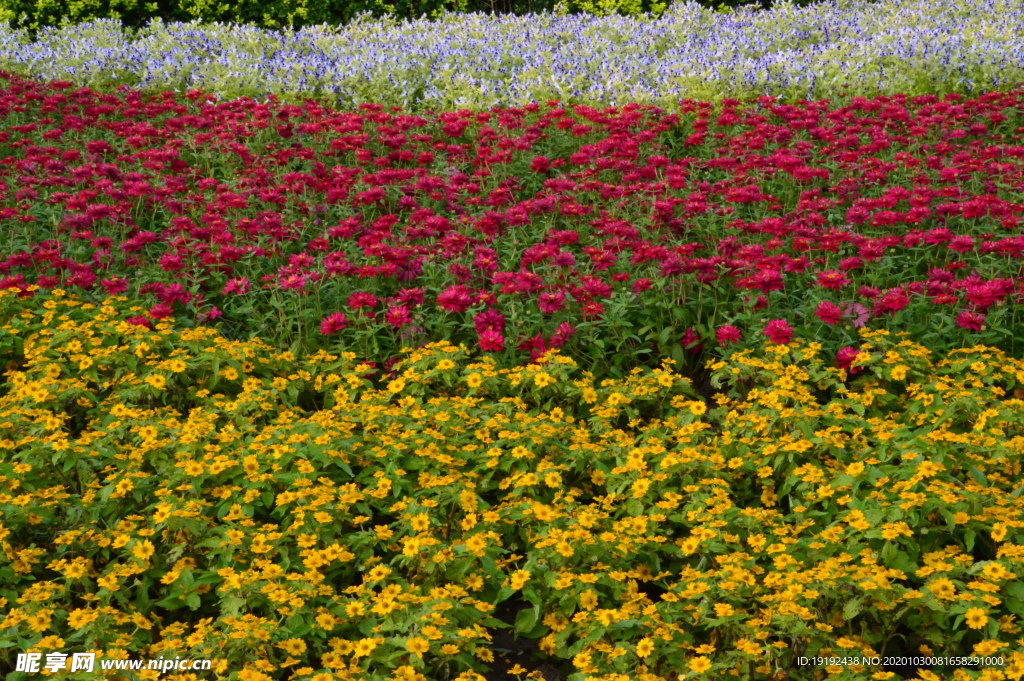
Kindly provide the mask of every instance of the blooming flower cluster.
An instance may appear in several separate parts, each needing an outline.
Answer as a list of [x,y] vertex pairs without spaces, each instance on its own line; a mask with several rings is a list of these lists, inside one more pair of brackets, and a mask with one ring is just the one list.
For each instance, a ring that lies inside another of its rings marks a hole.
[[[969,656],[1004,660],[981,669],[922,669],[921,679],[1020,679],[1024,674],[1020,618],[1024,608],[1024,503],[1019,495],[1024,433],[1024,363],[981,345],[940,355],[899,335],[863,329],[850,366],[862,370],[857,378],[823,360],[819,343],[751,347],[709,367],[718,394],[703,400],[669,362],[618,380],[596,381],[566,356],[550,351],[533,363],[505,369],[444,341],[403,353],[390,383],[374,386],[353,354],[296,356],[261,343],[230,341],[212,328],[155,321],[151,329],[128,321],[141,310],[119,295],[91,305],[58,290],[31,298],[0,290],[0,357],[8,366],[0,392],[0,548],[4,554],[1,636],[42,652],[75,646],[133,657],[202,657],[223,659],[219,677],[241,681],[482,679],[499,670],[524,678],[526,667],[501,665],[493,635],[506,626],[536,642],[536,654],[565,677],[642,679],[768,677],[784,669],[791,679],[895,679],[894,672],[858,666],[815,669],[797,664],[798,657]],[[13,666],[9,648],[0,650],[0,665]]]
[[514,106],[553,98],[600,106],[637,102],[664,106],[682,97],[715,99],[767,95],[797,99],[885,94],[950,92],[975,93],[1009,87],[1024,81],[1024,6],[1020,0],[892,0],[871,2],[819,1],[804,7],[779,2],[766,12],[755,4],[728,14],[717,13],[693,1],[675,2],[660,16],[527,15],[520,16],[450,13],[431,21],[358,20],[344,26],[310,25],[297,30],[272,31],[249,25],[154,22],[132,36],[113,18],[40,31],[33,43],[26,32],[0,25],[0,67],[33,77],[74,80],[84,85],[129,84],[153,89],[202,88],[225,99],[276,94],[297,105],[310,95],[347,106],[368,102],[436,110]]
[[866,324],[908,331],[938,351],[981,341],[1015,354],[1024,335],[1019,274],[1022,164],[1020,92],[862,99],[837,107],[825,100],[784,105],[767,96],[748,104],[683,101],[672,110],[637,105],[600,109],[549,102],[475,114],[466,110],[419,116],[365,104],[356,112],[337,112],[310,101],[301,107],[243,100],[211,105],[199,92],[145,96],[134,90],[105,95],[60,81],[45,85],[11,76],[0,97],[8,125],[0,136],[7,185],[0,189],[0,218],[17,227],[0,246],[0,287],[65,287],[97,298],[124,293],[147,305],[132,321],[145,326],[176,316],[218,325],[237,339],[255,332],[283,347],[352,351],[373,362],[396,362],[399,350],[443,338],[491,354],[506,367],[557,348],[600,377],[669,358],[694,371],[712,349],[814,338],[836,359]]

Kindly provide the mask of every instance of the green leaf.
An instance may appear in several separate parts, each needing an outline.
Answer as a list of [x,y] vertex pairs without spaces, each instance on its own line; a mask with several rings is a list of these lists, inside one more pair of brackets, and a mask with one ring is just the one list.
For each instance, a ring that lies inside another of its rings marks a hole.
[[534,605],[533,607],[522,610],[518,612],[515,621],[514,632],[518,634],[523,634],[532,630],[537,623],[540,617],[540,605]]
[[1004,602],[1008,610],[1012,613],[1020,617],[1024,617],[1024,583],[1018,581],[1007,585],[1003,588],[1003,592],[1006,596]]
[[242,608],[246,603],[245,599],[234,595],[230,595],[221,599],[221,617],[239,617]]
[[967,469],[974,480],[980,485],[984,487],[988,487],[989,483],[986,476],[979,469],[974,466],[967,465]]
[[863,609],[863,599],[858,598],[847,601],[843,608],[842,616],[844,620],[850,620],[857,616]]
[[376,625],[376,619],[367,619],[358,624],[358,630],[362,633],[364,637],[371,637],[373,634],[373,629]]

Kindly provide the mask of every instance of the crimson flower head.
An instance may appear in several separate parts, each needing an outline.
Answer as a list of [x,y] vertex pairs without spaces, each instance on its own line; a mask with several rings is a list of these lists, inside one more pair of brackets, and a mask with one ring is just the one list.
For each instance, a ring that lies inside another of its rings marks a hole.
[[600,318],[604,312],[604,307],[600,302],[592,301],[582,306],[583,315],[585,319],[591,319]]
[[538,300],[539,307],[542,313],[549,314],[555,313],[563,307],[565,300],[565,295],[561,290],[554,292],[549,292],[541,293]]
[[199,322],[207,322],[212,321],[219,318],[223,316],[223,312],[219,310],[216,306],[211,306],[210,310],[198,316]]
[[555,332],[550,336],[549,340],[551,347],[558,348],[562,347],[567,342],[569,338],[577,333],[577,331],[572,325],[567,322],[562,322],[557,328]]
[[141,316],[134,316],[126,319],[125,321],[129,324],[145,327],[152,330],[153,326],[152,322],[145,317]]
[[149,315],[155,319],[161,319],[169,317],[173,314],[173,308],[169,305],[160,303],[152,306],[149,310]]
[[474,327],[478,334],[483,334],[484,331],[493,330],[499,333],[504,329],[505,317],[493,308],[489,308],[477,314],[474,318]]
[[250,283],[248,279],[244,277],[229,279],[222,291],[222,294],[226,295],[230,294],[239,295],[246,293],[250,290]]
[[821,321],[830,325],[834,325],[840,322],[843,316],[843,309],[829,301],[822,301],[815,310],[815,314]]
[[376,296],[368,292],[355,292],[348,297],[347,301],[348,307],[355,309],[368,308],[376,307],[378,300]]
[[102,279],[101,284],[108,294],[113,295],[119,294],[127,290],[127,281],[123,278]]
[[985,316],[979,313],[965,310],[960,313],[955,321],[958,327],[978,332],[981,331],[985,321]]
[[861,351],[853,347],[847,346],[839,350],[836,355],[836,367],[844,370],[849,369],[851,376],[863,371],[863,367],[856,367],[850,368],[853,362]]
[[786,321],[781,319],[777,319],[769,322],[763,332],[769,339],[772,343],[779,344],[788,344],[792,339],[793,331]]
[[412,318],[407,307],[399,305],[389,308],[385,314],[385,322],[390,325],[396,328],[400,328],[412,321]]
[[874,311],[876,315],[900,311],[909,305],[909,299],[905,291],[901,289],[892,289],[883,296],[876,302]]
[[470,289],[462,284],[450,287],[439,294],[437,298],[437,305],[443,309],[454,312],[463,312],[473,305],[475,301],[472,293]]
[[849,284],[850,281],[841,270],[831,270],[822,272],[817,275],[817,281],[818,285],[826,288],[838,290]]
[[336,334],[346,327],[348,321],[344,313],[337,312],[326,316],[322,321],[320,327],[321,334],[327,336]]
[[699,353],[701,349],[700,340],[701,340],[700,335],[691,327],[687,327],[681,340],[681,344],[689,353]]
[[632,289],[634,293],[638,294],[651,288],[652,284],[651,280],[647,278],[640,278],[635,281],[632,286]]
[[498,352],[504,349],[505,340],[499,331],[492,329],[485,329],[479,336],[480,349],[486,352]]
[[734,344],[742,340],[742,335],[740,331],[737,327],[730,325],[723,325],[716,330],[716,339],[720,345]]

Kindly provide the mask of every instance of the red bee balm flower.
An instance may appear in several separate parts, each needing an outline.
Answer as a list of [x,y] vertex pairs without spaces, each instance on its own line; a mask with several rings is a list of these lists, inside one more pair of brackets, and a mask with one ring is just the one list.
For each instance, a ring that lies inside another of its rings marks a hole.
[[412,321],[408,308],[404,306],[395,306],[388,309],[385,315],[385,322],[390,325],[396,328],[400,328]]
[[849,369],[851,375],[856,374],[862,371],[863,367],[850,367],[860,352],[858,349],[848,346],[839,350],[836,355],[836,367],[844,370]]
[[730,325],[723,325],[716,330],[716,339],[720,345],[734,344],[738,342],[742,339],[742,335],[737,327]]
[[841,321],[843,315],[843,311],[840,307],[829,301],[822,301],[817,307],[814,314],[823,322],[832,325],[836,324]]
[[498,352],[504,349],[505,338],[499,332],[493,329],[487,329],[478,335],[481,349],[486,352]]
[[339,332],[347,326],[347,318],[343,313],[337,312],[327,316],[321,321],[320,330],[321,334],[326,335],[333,335]]
[[792,339],[793,331],[785,320],[777,319],[768,323],[763,333],[767,336],[771,342],[778,344],[788,344]]
[[978,313],[964,310],[960,313],[955,321],[958,327],[974,331],[981,331],[985,321],[985,316]]

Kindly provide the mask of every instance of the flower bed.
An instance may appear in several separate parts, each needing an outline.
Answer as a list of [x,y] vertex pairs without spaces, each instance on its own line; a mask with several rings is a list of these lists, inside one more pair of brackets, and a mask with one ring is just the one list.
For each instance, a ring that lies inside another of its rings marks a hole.
[[[470,359],[466,349],[443,343],[404,353],[395,379],[379,389],[369,384],[354,355],[321,354],[299,361],[258,341],[231,342],[212,329],[159,322],[151,331],[127,320],[141,311],[122,296],[96,307],[59,292],[27,298],[0,292],[0,358],[9,366],[0,394],[0,509],[2,640],[42,652],[72,646],[113,656],[220,658],[222,672],[246,681],[356,679],[477,679],[500,670],[522,678],[528,668],[505,664],[489,641],[509,627],[570,678],[765,678],[785,669],[791,679],[820,679],[825,669],[798,665],[801,656],[913,655],[1003,658],[985,673],[964,667],[955,678],[1020,678],[1024,673],[1017,618],[1024,615],[1024,505],[1020,496],[1024,363],[981,345],[938,355],[898,334],[864,330],[849,372],[831,367],[816,344],[797,341],[738,352],[711,367],[719,394],[708,405],[670,365],[598,383],[562,354],[510,369]],[[830,668],[829,679],[896,678],[891,670]],[[950,678],[953,668],[935,668],[921,678]]]
[[754,5],[726,15],[690,2],[676,2],[658,17],[450,14],[435,21],[357,20],[345,26],[312,25],[298,30],[269,31],[250,24],[166,24],[159,19],[132,36],[111,18],[38,31],[34,44],[25,32],[0,26],[0,68],[46,79],[71,79],[83,85],[137,84],[155,90],[200,88],[226,98],[280,96],[298,105],[308,96],[350,107],[366,102],[436,110],[514,106],[550,99],[599,106],[639,103],[671,106],[681,98],[716,100],[774,95],[791,102],[803,98],[980,92],[1014,87],[1024,81],[1024,7],[1021,0],[891,0],[884,2],[842,2],[797,7],[780,3],[767,12]]
[[338,113],[311,102],[301,107],[243,100],[210,105],[199,92],[152,97],[133,92],[106,95],[58,81],[47,86],[13,77],[3,96],[7,127],[0,135],[1,218],[17,227],[0,248],[0,287],[65,287],[95,299],[122,292],[147,306],[133,320],[146,326],[173,316],[197,324],[214,323],[236,340],[256,334],[297,353],[352,351],[372,362],[394,363],[401,348],[447,339],[512,366],[555,347],[601,378],[674,358],[678,369],[696,377],[709,355],[791,337],[821,342],[824,354],[843,365],[865,324],[907,332],[938,352],[984,342],[1017,356],[1024,331],[1020,309],[1022,126],[1019,93],[876,98],[836,108],[826,101],[785,105],[766,97],[746,105],[729,99],[720,107],[688,100],[672,111],[636,105],[603,110],[550,103],[474,114],[466,110],[419,117],[366,104],[358,112]]

